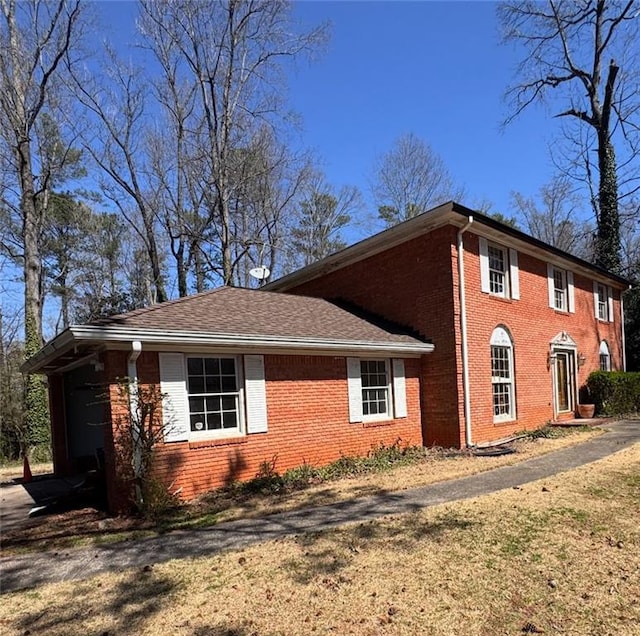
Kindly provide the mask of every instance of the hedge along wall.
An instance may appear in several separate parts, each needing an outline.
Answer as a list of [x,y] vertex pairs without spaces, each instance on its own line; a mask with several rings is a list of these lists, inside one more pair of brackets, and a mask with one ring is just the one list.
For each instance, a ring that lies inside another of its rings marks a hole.
[[590,395],[590,399],[596,406],[596,413],[600,415],[622,415],[634,413],[640,413],[640,372],[613,372],[597,371],[590,374],[587,381],[587,387]]

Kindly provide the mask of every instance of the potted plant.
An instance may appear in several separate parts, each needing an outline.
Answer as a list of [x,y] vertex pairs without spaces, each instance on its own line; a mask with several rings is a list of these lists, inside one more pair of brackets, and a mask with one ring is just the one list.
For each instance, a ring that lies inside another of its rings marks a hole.
[[579,389],[579,402],[577,406],[577,414],[580,418],[587,419],[593,418],[595,413],[595,403],[593,403],[589,388],[586,384]]

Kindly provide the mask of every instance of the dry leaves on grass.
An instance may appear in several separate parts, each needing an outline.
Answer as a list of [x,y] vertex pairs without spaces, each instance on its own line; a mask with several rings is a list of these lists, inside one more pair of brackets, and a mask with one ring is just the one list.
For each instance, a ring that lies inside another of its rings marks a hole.
[[5,595],[0,612],[0,625],[8,635],[29,632],[71,636],[92,633],[193,636],[205,634],[235,636],[341,633],[362,636],[385,634],[471,635],[536,633],[532,629],[548,634],[640,635],[640,529],[636,521],[640,500],[640,444],[601,461],[545,480],[470,500],[433,507],[429,510],[263,544],[211,558],[177,561],[81,582],[48,585],[33,591]]

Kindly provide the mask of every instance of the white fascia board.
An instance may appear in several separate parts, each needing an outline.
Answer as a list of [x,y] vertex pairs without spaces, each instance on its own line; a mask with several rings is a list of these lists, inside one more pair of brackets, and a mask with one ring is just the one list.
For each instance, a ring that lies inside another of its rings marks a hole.
[[72,347],[74,343],[74,336],[69,328],[54,338],[35,354],[21,365],[20,369],[22,373],[28,374],[34,372],[34,369],[39,369],[46,365],[49,361],[54,359]]
[[166,331],[136,328],[95,326],[73,326],[69,328],[76,342],[99,342],[109,344],[124,343],[128,344],[136,339],[147,345],[145,349],[152,345],[155,350],[160,350],[162,346],[185,347],[201,346],[268,351],[281,351],[291,354],[293,350],[328,354],[350,352],[400,354],[409,357],[418,357],[434,350],[434,344],[418,342],[413,343],[345,340],[332,340],[317,338],[296,338],[265,335],[215,334],[204,332],[176,331]]

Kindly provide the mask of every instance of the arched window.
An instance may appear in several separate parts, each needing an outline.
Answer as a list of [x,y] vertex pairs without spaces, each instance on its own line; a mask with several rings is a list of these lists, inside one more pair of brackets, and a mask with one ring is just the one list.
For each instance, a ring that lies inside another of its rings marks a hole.
[[599,362],[600,370],[605,371],[611,371],[611,362],[610,351],[607,343],[604,339],[600,344],[599,353]]
[[495,422],[514,420],[516,416],[513,353],[513,345],[509,333],[502,327],[495,327],[490,340],[491,350],[491,370],[493,405],[493,418]]

